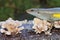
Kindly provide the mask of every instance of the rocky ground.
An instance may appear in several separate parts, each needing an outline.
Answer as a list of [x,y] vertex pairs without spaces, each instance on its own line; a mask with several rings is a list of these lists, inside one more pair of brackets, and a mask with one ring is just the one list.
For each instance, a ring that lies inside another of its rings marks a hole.
[[52,36],[46,35],[43,33],[39,34],[35,34],[35,32],[31,31],[28,32],[27,30],[23,30],[21,34],[18,34],[14,36],[8,36],[0,33],[0,40],[60,40],[60,29],[53,29],[52,31],[52,35],[50,35]]

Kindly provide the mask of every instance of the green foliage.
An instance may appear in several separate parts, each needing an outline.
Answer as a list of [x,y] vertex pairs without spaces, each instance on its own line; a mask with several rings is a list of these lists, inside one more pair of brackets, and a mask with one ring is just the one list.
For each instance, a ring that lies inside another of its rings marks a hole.
[[0,22],[2,20],[6,20],[7,18],[12,17],[13,19],[13,15],[14,11],[12,8],[1,7],[0,10]]
[[[39,0],[0,0],[0,20],[6,20],[8,17],[17,18],[19,17],[19,19],[22,18],[21,16],[27,17],[25,18],[30,17],[32,17],[29,19],[33,18],[33,17],[25,14],[25,10],[31,8],[40,8],[41,6]],[[60,7],[60,0],[46,0],[48,5],[48,7]],[[16,13],[14,13],[16,9],[17,9]],[[15,15],[16,15],[16,16],[15,17]],[[24,16],[24,15],[25,15],[26,16]]]
[[40,3],[38,1],[40,0],[37,1],[31,0],[28,0],[24,1],[24,3],[25,9],[34,8],[39,8],[40,7]]
[[48,1],[48,6],[53,7],[60,7],[60,0],[48,0],[47,3]]

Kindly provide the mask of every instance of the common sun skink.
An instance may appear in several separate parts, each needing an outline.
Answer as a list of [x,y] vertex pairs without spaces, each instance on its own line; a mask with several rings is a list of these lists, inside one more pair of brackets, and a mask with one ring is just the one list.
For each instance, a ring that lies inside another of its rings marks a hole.
[[60,20],[60,8],[30,8],[32,9],[27,9],[26,11],[27,13],[37,17],[41,19],[54,21],[59,20]]

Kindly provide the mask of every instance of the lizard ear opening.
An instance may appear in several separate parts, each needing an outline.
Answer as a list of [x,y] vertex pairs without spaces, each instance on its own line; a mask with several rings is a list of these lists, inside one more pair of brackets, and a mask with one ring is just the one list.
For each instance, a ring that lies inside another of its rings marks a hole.
[[40,12],[37,13],[40,14]]

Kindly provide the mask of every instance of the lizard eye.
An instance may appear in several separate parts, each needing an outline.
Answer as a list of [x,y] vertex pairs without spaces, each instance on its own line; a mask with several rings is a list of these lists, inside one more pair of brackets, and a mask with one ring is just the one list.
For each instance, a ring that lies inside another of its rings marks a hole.
[[35,10],[30,10],[33,11]]

